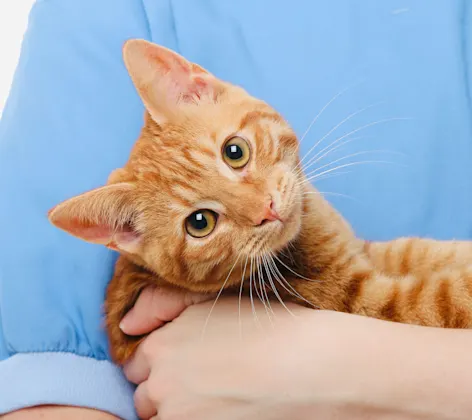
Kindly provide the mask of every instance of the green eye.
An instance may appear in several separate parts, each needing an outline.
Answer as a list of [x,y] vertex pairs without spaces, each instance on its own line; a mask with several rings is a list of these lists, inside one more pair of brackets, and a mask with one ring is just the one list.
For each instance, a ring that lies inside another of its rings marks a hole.
[[228,165],[234,169],[240,169],[247,165],[249,161],[250,157],[250,148],[246,140],[238,136],[236,136],[229,139],[225,144],[223,148],[223,157],[225,161]]
[[202,238],[207,236],[212,233],[216,226],[217,218],[217,214],[210,210],[198,210],[190,215],[186,220],[185,225],[187,233],[191,236],[197,238]]

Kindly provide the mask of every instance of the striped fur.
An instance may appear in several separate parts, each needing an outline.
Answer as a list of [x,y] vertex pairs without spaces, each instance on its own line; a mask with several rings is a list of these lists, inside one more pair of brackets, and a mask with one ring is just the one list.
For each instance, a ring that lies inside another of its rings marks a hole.
[[[296,250],[294,254],[296,262],[294,268],[304,277],[316,279],[316,282],[309,282],[294,275],[284,267],[283,273],[297,291],[305,298],[320,308],[359,314],[391,321],[429,326],[452,328],[472,328],[472,264],[470,260],[472,253],[472,242],[446,242],[415,238],[403,238],[388,242],[365,242],[358,240],[347,231],[345,223],[339,215],[330,213],[328,204],[319,195],[310,195],[313,209],[308,213],[300,236],[294,243]],[[317,210],[327,207],[324,221]],[[287,266],[292,263],[287,259]]]

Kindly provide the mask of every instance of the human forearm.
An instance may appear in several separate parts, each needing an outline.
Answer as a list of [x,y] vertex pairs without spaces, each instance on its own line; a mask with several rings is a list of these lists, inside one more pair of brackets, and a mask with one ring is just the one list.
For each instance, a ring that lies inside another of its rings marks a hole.
[[[311,338],[310,345],[302,353],[306,359],[302,385],[305,390],[315,389],[318,395],[314,396],[305,391],[300,410],[309,412],[310,402],[316,399],[317,413],[320,408],[320,401],[324,401],[327,412],[336,413],[341,418],[374,418],[379,420],[408,419],[472,419],[472,400],[469,393],[472,388],[472,355],[465,349],[472,348],[472,333],[461,330],[440,330],[386,322],[343,314],[318,312],[301,330],[307,336],[310,322],[317,322],[316,335]],[[332,352],[326,358],[326,363],[315,361],[318,356],[319,340],[325,340],[322,350]],[[308,363],[310,357],[317,371],[313,371]],[[323,378],[323,384],[319,383],[318,378]],[[326,345],[326,341],[331,341],[331,345]]]
[[41,407],[36,407],[20,410],[2,417],[2,420],[61,420],[65,419],[70,420],[116,420],[119,418],[104,412],[84,408],[74,407],[48,406],[43,406]]
[[[472,335],[469,331],[422,328],[390,323],[379,323],[369,319],[369,324],[377,330],[372,335],[378,334],[379,350],[384,353],[375,357],[371,369],[366,377],[371,393],[381,406],[394,412],[409,414],[404,418],[414,418],[421,415],[428,419],[472,419],[472,400],[469,395],[472,388],[472,354],[466,350],[472,348]],[[368,359],[364,365],[369,366]]]

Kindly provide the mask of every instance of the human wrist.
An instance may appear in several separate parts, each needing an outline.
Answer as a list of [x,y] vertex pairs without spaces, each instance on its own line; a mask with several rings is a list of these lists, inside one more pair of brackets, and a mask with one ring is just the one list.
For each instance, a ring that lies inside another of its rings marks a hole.
[[[353,411],[357,409],[358,402],[362,399],[362,392],[355,384],[355,378],[362,372],[359,366],[355,361],[357,350],[347,350],[353,337],[343,331],[338,334],[337,330],[344,327],[344,322],[352,320],[344,318],[345,314],[305,309],[296,312],[297,318],[287,330],[289,336],[284,339],[285,345],[281,343],[275,346],[278,371],[277,376],[280,380],[273,383],[279,404],[278,409],[287,413],[287,418],[291,417],[301,420],[312,420],[314,415],[321,418],[330,418],[335,414],[341,418],[352,418]],[[349,413],[347,417],[342,417],[343,412]]]
[[336,345],[338,340],[334,323],[338,323],[337,314],[333,315],[329,312],[317,311],[301,307],[289,306],[290,310],[295,314],[295,318],[282,318],[282,322],[276,321],[274,331],[268,334],[272,338],[264,342],[263,350],[252,351],[250,363],[252,376],[250,381],[255,400],[262,400],[262,405],[269,407],[266,412],[277,412],[278,418],[295,418],[299,420],[312,420],[316,416],[322,418],[331,418],[333,413],[355,405],[360,398],[359,391],[352,387],[350,381],[343,380],[344,371],[348,368],[357,369],[356,364],[350,362],[351,357],[346,357],[346,347]]

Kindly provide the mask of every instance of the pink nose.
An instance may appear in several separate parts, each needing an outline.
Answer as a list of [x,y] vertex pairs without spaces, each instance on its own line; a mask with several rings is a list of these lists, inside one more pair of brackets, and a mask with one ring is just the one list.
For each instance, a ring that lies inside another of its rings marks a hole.
[[279,215],[275,209],[273,201],[271,199],[266,205],[261,215],[254,220],[256,226],[260,226],[266,223],[267,222],[272,222],[277,220],[282,221],[281,217]]

